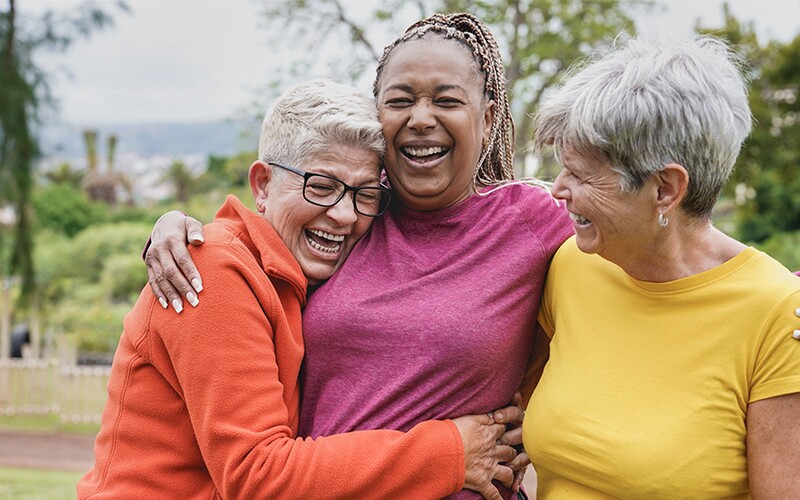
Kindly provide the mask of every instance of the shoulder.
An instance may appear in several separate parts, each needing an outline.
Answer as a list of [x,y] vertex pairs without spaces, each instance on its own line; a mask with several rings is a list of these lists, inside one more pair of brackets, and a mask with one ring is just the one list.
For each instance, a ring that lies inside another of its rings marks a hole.
[[565,206],[554,198],[547,187],[525,183],[510,183],[499,187],[488,196],[497,196],[509,209],[519,215],[516,219],[524,223],[531,235],[541,241],[548,254],[552,254],[558,246],[573,234],[572,224]]

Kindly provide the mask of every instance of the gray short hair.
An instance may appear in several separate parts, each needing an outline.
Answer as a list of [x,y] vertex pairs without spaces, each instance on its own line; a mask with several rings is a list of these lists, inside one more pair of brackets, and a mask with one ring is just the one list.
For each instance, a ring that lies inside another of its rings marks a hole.
[[350,86],[336,83],[328,79],[316,79],[289,87],[273,104],[264,117],[259,144],[259,159],[266,162],[275,161],[301,166],[308,160],[326,152],[332,145],[344,145],[362,148],[375,152],[379,159],[383,157],[385,146],[382,129],[374,102],[371,98]]
[[546,144],[561,148],[566,144],[584,154],[598,154],[622,175],[621,189],[629,191],[641,188],[649,177],[669,163],[681,164],[689,173],[689,185],[682,207],[689,215],[707,218],[732,169],[742,144],[750,132],[752,120],[747,93],[747,84],[742,74],[743,60],[721,40],[705,36],[661,43],[639,39],[630,39],[599,59],[572,70],[572,74],[540,108],[535,118],[535,148],[540,151]]

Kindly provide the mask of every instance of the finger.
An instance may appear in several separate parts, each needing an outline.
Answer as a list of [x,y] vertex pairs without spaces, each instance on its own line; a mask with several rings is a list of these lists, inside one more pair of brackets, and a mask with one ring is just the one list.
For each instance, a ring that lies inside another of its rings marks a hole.
[[194,289],[178,267],[179,264],[175,261],[171,261],[175,264],[165,265],[163,274],[172,287],[179,295],[178,300],[182,295],[193,307],[198,305],[199,300]]
[[160,304],[164,309],[168,309],[168,302],[155,277],[162,272],[159,264],[154,258],[149,261],[146,260],[147,266],[146,265],[148,276],[148,283],[154,295],[158,300]]
[[524,480],[525,474],[527,470],[527,466],[523,468],[515,471],[514,476],[514,482],[511,488],[514,493],[518,493]]
[[488,484],[478,490],[477,490],[485,499],[490,500],[503,500],[496,486],[490,482]]
[[183,312],[183,302],[177,289],[173,286],[168,277],[167,270],[161,270],[163,271],[155,276],[155,280],[166,298],[167,302],[174,308],[177,313]]
[[184,222],[186,230],[187,238],[190,244],[197,246],[201,245],[204,241],[204,236],[203,232],[202,225],[198,220],[192,217],[187,216]]
[[510,446],[502,445],[497,445],[495,448],[494,455],[498,463],[506,463],[514,460],[518,453],[516,449]]
[[505,463],[505,465],[515,471],[524,470],[531,463],[529,458],[525,451],[518,453],[514,459]]
[[519,407],[521,407],[520,406],[522,402],[522,396],[520,391],[516,391],[512,399],[511,404],[515,405]]
[[[199,293],[203,289],[201,277],[186,246],[182,244],[170,246],[171,254],[180,270],[179,282],[173,283],[189,301],[191,304],[189,293],[194,292]],[[191,305],[196,306],[196,302]]]
[[507,467],[503,465],[499,465],[495,467],[495,472],[493,478],[508,488],[511,488],[514,482],[514,471]]
[[500,438],[498,441],[500,445],[501,444],[513,446],[522,444],[522,427],[518,426],[507,430]]
[[518,406],[512,405],[493,411],[494,422],[508,424],[521,424],[523,420],[525,412]]

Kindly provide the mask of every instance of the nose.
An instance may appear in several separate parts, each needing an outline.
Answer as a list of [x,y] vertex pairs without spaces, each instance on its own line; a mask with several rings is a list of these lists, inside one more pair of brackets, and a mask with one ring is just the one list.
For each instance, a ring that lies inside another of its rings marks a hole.
[[358,215],[355,211],[354,200],[354,193],[350,191],[346,193],[342,199],[334,205],[328,208],[326,212],[330,218],[337,222],[338,225],[343,226],[349,225],[354,223],[358,220]]
[[562,199],[567,199],[569,195],[569,190],[566,184],[565,177],[565,171],[562,169],[558,176],[556,178],[552,185],[551,190],[552,194],[555,198]]
[[428,101],[418,101],[410,108],[410,116],[408,122],[408,127],[420,131],[435,127],[436,123],[436,118],[432,108],[432,103]]

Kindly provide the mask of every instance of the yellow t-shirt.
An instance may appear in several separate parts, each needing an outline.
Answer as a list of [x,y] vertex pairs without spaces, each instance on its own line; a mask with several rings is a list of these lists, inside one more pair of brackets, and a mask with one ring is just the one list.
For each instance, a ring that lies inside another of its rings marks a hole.
[[617,266],[597,256],[584,254],[577,248],[573,237],[556,253],[548,274],[539,321],[552,338],[550,359],[528,407],[523,427],[524,445],[539,475],[539,498],[749,498],[745,444],[747,406],[750,402],[800,391],[800,341],[791,338],[799,323],[793,311],[800,303],[800,280],[768,256],[750,247],[720,267],[666,284],[634,281]]

